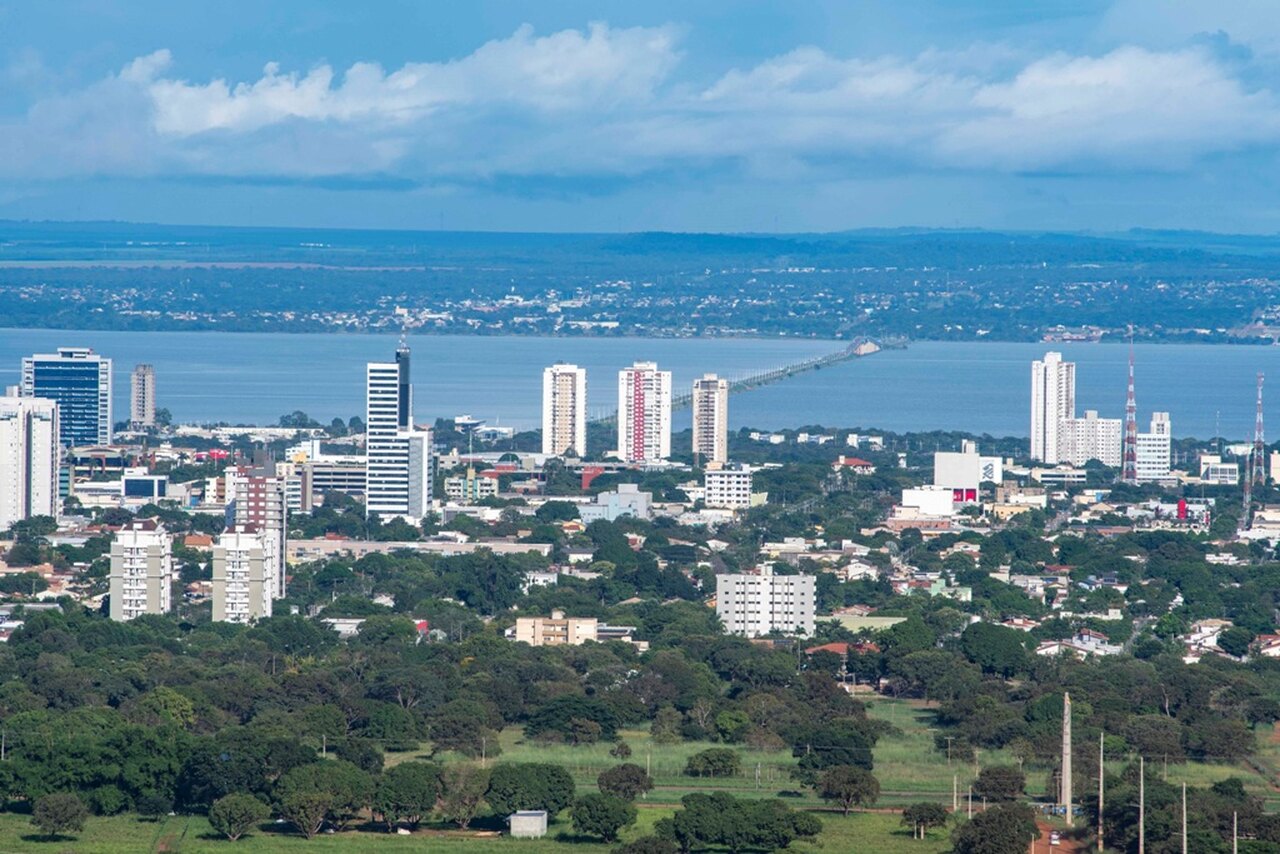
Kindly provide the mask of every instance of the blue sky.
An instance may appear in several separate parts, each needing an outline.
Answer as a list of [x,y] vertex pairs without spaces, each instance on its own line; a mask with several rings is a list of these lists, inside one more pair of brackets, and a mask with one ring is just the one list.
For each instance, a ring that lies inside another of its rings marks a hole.
[[218,224],[522,230],[828,231],[880,225],[1096,230],[1154,227],[1249,232],[1280,232],[1280,18],[1271,2],[1057,2],[818,2],[749,0],[693,2],[270,2],[0,2],[0,218],[99,219]]

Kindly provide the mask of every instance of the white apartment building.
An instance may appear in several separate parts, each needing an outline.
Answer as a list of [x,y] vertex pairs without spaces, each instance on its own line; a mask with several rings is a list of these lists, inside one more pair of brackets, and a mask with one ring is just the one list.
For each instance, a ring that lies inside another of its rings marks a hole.
[[1122,466],[1123,448],[1123,419],[1099,418],[1096,410],[1086,410],[1083,418],[1069,418],[1060,423],[1059,462],[1066,462],[1076,466],[1082,466],[1095,459],[1107,466],[1118,467]]
[[35,516],[59,516],[59,473],[60,455],[58,406],[54,401],[38,398],[0,397],[0,533],[16,522]]
[[633,366],[619,371],[618,396],[618,454],[623,461],[631,463],[654,463],[663,461],[670,455],[671,411],[671,372],[658,370],[655,362],[636,362]]
[[415,430],[412,420],[412,390],[410,380],[410,356],[408,348],[402,345],[396,352],[396,361],[388,363],[368,363],[366,370],[366,510],[385,518],[403,517],[415,524],[427,513],[431,499],[431,432]]
[[816,600],[814,577],[805,575],[775,575],[770,568],[764,567],[759,574],[722,574],[716,576],[716,611],[727,633],[756,637],[776,631],[808,637],[813,635]]
[[587,383],[586,370],[572,364],[558,363],[543,370],[542,422],[542,454],[562,456],[572,451],[573,455],[582,458],[586,452],[587,418]]
[[130,417],[131,424],[135,429],[155,426],[156,396],[155,368],[149,364],[137,364],[131,376]]
[[265,533],[258,525],[244,524],[232,526],[217,537],[212,548],[212,620],[218,621],[245,623],[272,616],[273,600],[278,597],[272,551],[267,545]]
[[752,488],[753,482],[752,469],[743,466],[708,470],[704,474],[705,506],[709,508],[730,509],[737,510],[750,508],[752,504]]
[[1059,456],[1060,442],[1059,434],[1061,422],[1075,417],[1075,363],[1062,361],[1061,353],[1048,352],[1042,360],[1033,361],[1031,371],[1031,459],[1054,464],[1060,462]]
[[713,374],[707,374],[693,381],[691,402],[692,408],[692,450],[697,462],[704,464],[712,463],[725,464],[728,460],[728,408],[729,386],[728,381]]
[[1171,424],[1168,412],[1153,412],[1150,424],[1150,432],[1137,434],[1136,458],[1138,483],[1157,481],[1170,477],[1171,468]]
[[161,523],[154,519],[139,519],[131,522],[115,534],[111,547],[110,559],[109,592],[110,596],[109,613],[111,620],[126,621],[144,614],[165,614],[171,610],[172,587],[175,577],[172,553],[172,539]]

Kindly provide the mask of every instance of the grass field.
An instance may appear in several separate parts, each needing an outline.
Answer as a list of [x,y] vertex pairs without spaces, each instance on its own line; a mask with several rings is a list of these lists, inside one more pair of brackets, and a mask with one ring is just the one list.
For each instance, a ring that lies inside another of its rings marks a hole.
[[[103,854],[142,854],[146,852],[178,852],[182,854],[280,852],[392,852],[455,849],[472,854],[548,854],[570,852],[577,854],[604,854],[613,847],[574,836],[567,820],[556,822],[547,838],[540,840],[466,837],[428,829],[411,836],[358,832],[324,835],[309,841],[289,832],[286,826],[267,825],[234,843],[215,837],[204,817],[172,817],[160,823],[146,823],[131,817],[92,818],[83,833],[48,841],[35,835],[25,815],[0,814],[0,851]],[[924,841],[914,841],[893,814],[872,813],[851,815],[823,814],[824,832],[814,843],[796,843],[792,848],[798,852],[876,852],[880,854],[939,854],[949,848],[946,831],[936,830]],[[639,823],[624,835],[624,841],[644,834],[658,819],[670,814],[670,809],[641,809]]]

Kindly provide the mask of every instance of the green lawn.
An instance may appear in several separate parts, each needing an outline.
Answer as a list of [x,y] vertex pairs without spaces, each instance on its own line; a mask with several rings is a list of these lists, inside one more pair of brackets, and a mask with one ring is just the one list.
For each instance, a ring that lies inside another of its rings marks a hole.
[[[172,817],[160,823],[141,822],[131,817],[94,818],[77,836],[48,841],[34,835],[26,816],[0,813],[0,850],[7,852],[91,852],[103,854],[139,854],[162,851],[195,854],[205,852],[253,854],[257,852],[388,852],[456,849],[471,854],[515,852],[519,854],[548,854],[568,852],[603,854],[613,847],[575,837],[567,820],[557,821],[546,840],[521,840],[454,835],[429,830],[410,836],[355,832],[319,836],[309,842],[289,832],[287,826],[265,826],[234,843],[214,837],[204,817]],[[895,815],[875,813],[844,816],[823,813],[824,832],[814,843],[800,842],[792,846],[797,852],[824,852],[865,851],[880,854],[939,854],[949,848],[946,831],[936,830],[923,842],[914,841]],[[642,809],[637,827],[630,829],[623,840],[642,835],[660,818],[671,813],[665,809]]]

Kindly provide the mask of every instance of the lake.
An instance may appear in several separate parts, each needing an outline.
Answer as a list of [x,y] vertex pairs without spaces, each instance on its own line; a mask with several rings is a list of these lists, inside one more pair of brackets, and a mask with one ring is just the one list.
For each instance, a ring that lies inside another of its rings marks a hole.
[[[1055,348],[1077,363],[1077,405],[1113,418],[1123,416],[1128,348],[1122,344],[1063,344],[922,342],[804,374],[731,397],[730,425],[771,429],[815,424],[906,431],[941,429],[1023,436],[1028,434],[1030,361]],[[21,356],[65,346],[87,346],[114,359],[116,420],[128,418],[129,375],[135,363],[148,361],[157,368],[158,404],[186,422],[274,423],[281,414],[300,409],[322,421],[364,413],[364,363],[392,358],[397,341],[394,335],[67,331],[0,329],[0,385],[17,384]],[[540,418],[541,368],[558,360],[587,367],[589,410],[594,415],[616,407],[616,371],[636,360],[652,360],[672,372],[677,394],[705,371],[736,377],[837,350],[843,343],[815,340],[562,338],[412,335],[415,416],[419,422],[466,413],[517,428],[536,427]],[[1171,412],[1175,436],[1212,436],[1218,423],[1226,437],[1252,437],[1255,373],[1267,370],[1280,387],[1280,348],[1255,346],[1141,344],[1135,349],[1139,422],[1143,430],[1153,409]],[[1280,427],[1280,389],[1275,387],[1266,410],[1276,432]],[[676,429],[689,425],[687,411],[674,417]]]

